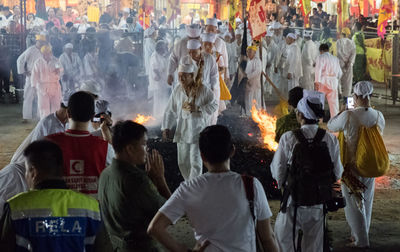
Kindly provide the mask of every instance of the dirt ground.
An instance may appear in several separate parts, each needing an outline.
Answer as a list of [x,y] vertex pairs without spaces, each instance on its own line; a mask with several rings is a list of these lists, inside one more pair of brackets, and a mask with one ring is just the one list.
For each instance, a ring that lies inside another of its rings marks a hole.
[[[371,248],[365,251],[378,252],[393,252],[400,251],[400,112],[399,105],[386,105],[386,101],[378,97],[373,97],[373,103],[377,108],[384,113],[386,120],[386,128],[384,134],[384,140],[389,151],[392,165],[391,171],[388,175],[378,179],[376,185],[377,189],[375,195],[370,233]],[[0,104],[0,169],[8,164],[15,150],[35,125],[34,121],[26,124],[21,123],[21,105],[8,105]],[[347,248],[346,245],[350,236],[350,231],[345,219],[344,212],[345,211],[341,210],[328,216],[328,222],[333,235],[334,251],[362,251],[359,250]],[[171,232],[181,241],[189,245],[193,244],[194,240],[192,231],[187,222],[183,220],[173,227],[171,227]],[[279,209],[279,202],[274,199],[269,202],[275,218]],[[390,100],[387,104],[391,104]]]

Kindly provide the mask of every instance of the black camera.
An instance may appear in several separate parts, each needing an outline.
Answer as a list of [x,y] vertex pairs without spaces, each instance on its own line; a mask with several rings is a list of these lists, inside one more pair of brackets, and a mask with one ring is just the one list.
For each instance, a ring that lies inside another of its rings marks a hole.
[[338,183],[334,183],[332,186],[332,199],[326,203],[326,208],[328,212],[335,212],[340,209],[345,207],[346,206],[346,202],[342,194],[340,186]]

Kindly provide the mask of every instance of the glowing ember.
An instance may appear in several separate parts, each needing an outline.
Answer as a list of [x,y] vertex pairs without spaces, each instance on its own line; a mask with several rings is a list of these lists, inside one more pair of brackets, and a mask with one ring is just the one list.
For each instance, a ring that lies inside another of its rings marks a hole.
[[262,135],[264,144],[266,148],[272,151],[276,151],[278,147],[278,143],[274,141],[275,137],[275,133],[277,117],[269,115],[264,109],[257,110],[255,106],[253,105],[251,112],[253,121],[257,123]]
[[249,138],[250,137],[253,137],[253,133],[248,133]]
[[133,121],[140,124],[145,125],[148,121],[153,120],[155,119],[151,116],[148,116],[139,114],[138,113],[136,117]]

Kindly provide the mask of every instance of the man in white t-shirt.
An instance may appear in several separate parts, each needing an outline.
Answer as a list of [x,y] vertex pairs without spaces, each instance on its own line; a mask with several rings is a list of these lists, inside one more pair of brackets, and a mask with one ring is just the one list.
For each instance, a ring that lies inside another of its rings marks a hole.
[[197,243],[201,251],[235,251],[256,252],[255,233],[256,228],[265,251],[278,251],[278,246],[270,224],[271,213],[263,187],[258,180],[254,178],[254,211],[256,227],[251,214],[244,185],[240,174],[230,171],[230,159],[234,153],[234,148],[229,130],[225,127],[220,125],[206,127],[200,134],[199,144],[202,160],[208,172],[191,180],[183,182],[180,186],[158,212],[149,225],[148,233],[165,246],[170,251],[189,251],[184,245],[179,243],[170,236],[167,231],[168,226],[178,221],[182,216],[186,215],[194,230]]

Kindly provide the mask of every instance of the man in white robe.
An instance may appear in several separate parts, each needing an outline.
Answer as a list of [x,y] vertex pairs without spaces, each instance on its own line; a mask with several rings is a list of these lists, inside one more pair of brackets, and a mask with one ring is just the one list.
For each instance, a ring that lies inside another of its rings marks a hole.
[[337,55],[343,74],[339,82],[339,92],[342,92],[343,97],[349,97],[351,94],[353,78],[353,65],[355,60],[356,54],[356,46],[354,42],[350,37],[351,36],[351,32],[349,28],[345,27],[342,30],[341,38],[337,41],[336,45],[337,49]]
[[177,69],[179,65],[180,61],[184,56],[188,55],[187,42],[187,41],[191,39],[195,39],[200,40],[201,28],[200,26],[196,24],[192,24],[185,27],[187,36],[181,39],[175,44],[173,49],[170,55],[168,69],[168,77],[167,81],[169,85],[172,85],[174,81],[174,76]]
[[153,99],[153,111],[152,115],[157,121],[161,121],[163,117],[166,106],[170,95],[171,87],[167,84],[168,52],[168,47],[165,41],[162,40],[157,42],[154,53],[151,56],[149,63],[149,81],[148,96]]
[[224,35],[224,37],[228,54],[228,68],[230,76],[229,75],[231,82],[232,80],[232,78],[236,73],[238,65],[238,57],[237,53],[238,53],[237,47],[237,43],[234,41],[232,41],[232,36],[230,32],[226,32]]
[[59,82],[62,70],[62,66],[57,58],[53,56],[51,47],[47,45],[41,48],[42,57],[39,57],[35,62],[32,71],[32,87],[36,88],[38,99],[38,107],[41,119],[54,112],[58,109],[62,97],[61,86]]
[[[324,225],[323,220],[324,210],[322,204],[308,206],[301,206],[297,207],[297,211],[295,227],[296,233],[295,241],[297,241],[299,229],[303,230],[303,236],[301,246],[301,251],[306,252],[319,252],[323,251]],[[298,142],[293,132],[289,131],[282,135],[280,139],[278,148],[270,165],[272,176],[277,182],[280,189],[284,188],[287,184],[288,164],[292,163],[292,153],[295,146]],[[295,206],[291,196],[289,196],[286,206],[286,213],[279,212],[275,224],[275,233],[281,251],[295,251],[293,247],[293,232],[294,210]],[[322,106],[324,102],[324,96],[319,94],[314,97],[321,101],[318,102],[314,99],[308,99],[311,97],[304,97],[298,102],[296,116],[301,124],[301,132],[307,138],[314,138],[318,129],[318,124],[305,124],[304,118],[318,122],[319,118],[312,109],[308,106],[308,102],[314,103],[320,103]],[[343,168],[340,160],[339,145],[337,138],[332,134],[327,132],[321,141],[326,142],[333,165],[333,171],[336,180],[340,179],[343,171]]]
[[143,44],[144,48],[143,50],[145,73],[147,75],[149,75],[150,65],[150,58],[155,50],[156,40],[157,36],[157,32],[155,28],[154,27],[150,27],[144,31],[144,39]]
[[325,94],[329,105],[330,113],[331,118],[338,114],[339,110],[338,89],[338,82],[342,75],[342,70],[341,70],[338,58],[334,56],[329,53],[329,46],[326,44],[321,44],[319,48],[320,54],[317,58],[316,62],[315,73],[315,89]]
[[38,118],[38,110],[37,114],[33,114],[34,112],[34,108],[37,108],[35,101],[37,98],[36,90],[33,87],[31,81],[31,75],[33,67],[35,62],[41,55],[40,49],[43,45],[47,44],[46,40],[46,36],[42,34],[38,34],[40,35],[36,35],[36,44],[26,49],[25,52],[20,55],[17,60],[17,68],[18,74],[24,74],[25,76],[24,96],[23,107],[23,120],[29,120]]
[[283,95],[288,96],[288,91],[299,85],[299,80],[303,75],[303,71],[301,61],[301,53],[299,48],[296,42],[296,35],[292,33],[289,33],[286,38],[286,45],[287,43],[285,61],[283,64],[282,79],[281,88],[282,86]]
[[[220,108],[222,102],[220,98],[219,67],[219,61],[213,56],[215,55],[213,51],[216,34],[210,33],[206,33],[201,35],[202,44],[202,48],[200,43],[196,40],[192,40],[188,41],[188,46],[189,54],[192,59],[196,65],[198,72],[199,70],[201,60],[203,63],[203,72],[202,79],[203,85],[207,86],[214,94],[215,98],[218,103]],[[210,125],[214,125],[217,123],[219,112],[218,110],[212,114]]]
[[[217,52],[221,55],[222,59],[218,61],[220,62],[219,67],[221,67],[224,69],[220,72],[222,73],[222,77],[225,81],[225,83],[229,83],[229,68],[228,70],[229,64],[229,60],[226,45],[224,40],[218,37],[217,36],[214,43],[215,51]],[[212,33],[217,34],[218,32],[218,23],[217,19],[213,18],[207,18],[206,21],[205,32],[208,33]]]
[[60,56],[59,60],[61,64],[63,69],[63,73],[61,78],[62,90],[63,94],[69,91],[74,91],[79,87],[79,83],[81,78],[83,74],[83,67],[82,62],[78,54],[73,52],[73,46],[71,43],[67,43],[64,47],[64,53]]
[[262,70],[262,63],[260,59],[256,55],[257,50],[257,46],[249,46],[247,49],[247,63],[244,75],[244,77],[247,77],[248,79],[246,86],[245,97],[245,112],[247,116],[251,116],[251,109],[253,105],[253,101],[255,101],[255,105],[258,110],[262,107],[261,100],[261,87],[260,78]]
[[282,26],[279,22],[275,21],[274,21],[270,27],[270,28],[273,33],[272,39],[275,43],[276,44],[278,49],[276,53],[275,62],[275,66],[274,73],[275,71],[274,79],[272,79],[272,80],[277,87],[278,87],[281,92],[283,92],[283,86],[286,85],[286,79],[283,80],[284,83],[282,83],[283,68],[287,57],[286,53],[286,49],[287,45],[285,39],[282,34]]
[[[272,82],[274,80],[278,77],[275,77],[276,73],[274,71],[276,61],[275,60],[279,49],[272,38],[273,34],[272,31],[268,31],[265,37],[265,41],[263,41],[262,56],[262,61],[263,65],[262,70],[266,72],[264,73],[269,77]],[[266,81],[265,81],[267,89],[264,91],[270,95],[272,95],[272,85],[271,85]]]
[[300,85],[303,88],[309,90],[314,90],[315,68],[316,58],[318,57],[319,53],[317,45],[313,42],[311,38],[312,38],[313,31],[308,29],[304,31],[304,45],[302,51],[302,61],[303,77],[301,78]]
[[185,180],[190,180],[202,174],[202,162],[198,145],[199,135],[202,130],[209,125],[211,115],[218,109],[218,104],[211,90],[204,85],[195,82],[195,74],[197,68],[191,59],[187,57],[182,60],[178,70],[180,84],[175,87],[169,100],[164,116],[161,129],[163,132],[163,140],[170,139],[170,130],[176,123],[176,129],[173,141],[177,143],[178,157],[178,165],[182,175]]

